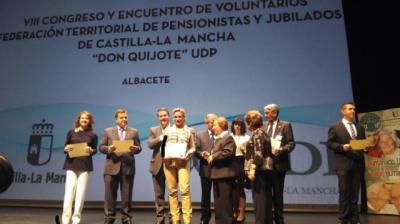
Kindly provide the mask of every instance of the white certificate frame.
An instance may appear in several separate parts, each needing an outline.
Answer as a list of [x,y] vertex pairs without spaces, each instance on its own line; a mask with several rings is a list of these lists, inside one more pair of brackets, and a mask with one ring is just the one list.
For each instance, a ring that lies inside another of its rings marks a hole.
[[165,146],[165,151],[164,158],[172,158],[185,159],[186,151],[187,147],[187,143],[169,143],[167,142]]

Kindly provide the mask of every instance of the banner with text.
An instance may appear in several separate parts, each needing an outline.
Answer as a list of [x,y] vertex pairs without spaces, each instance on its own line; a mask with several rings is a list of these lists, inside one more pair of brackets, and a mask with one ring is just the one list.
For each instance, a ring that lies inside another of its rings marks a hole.
[[[14,182],[8,190],[0,195],[0,199],[63,200],[66,173],[62,168],[65,158],[63,151],[66,135],[79,111],[88,109],[95,118],[95,130],[100,138],[105,128],[115,125],[114,112],[116,108],[123,107],[129,110],[129,125],[138,128],[143,149],[136,157],[136,171],[133,201],[154,201],[149,167],[152,151],[146,146],[149,128],[158,124],[155,114],[158,107],[183,107],[187,112],[187,124],[198,130],[205,129],[204,116],[210,112],[232,119],[243,116],[248,109],[261,109],[268,103],[278,103],[281,107],[280,118],[292,122],[297,146],[291,154],[292,172],[287,175],[285,187],[285,202],[292,204],[337,204],[337,180],[331,169],[329,154],[325,146],[329,124],[340,118],[340,103],[353,99],[343,12],[341,0],[237,0],[231,1],[209,0],[138,0],[132,1],[82,0],[22,0],[12,1],[0,1],[0,153],[10,160],[15,170]],[[103,201],[104,189],[102,172],[106,155],[99,152],[93,156],[94,170],[90,175],[87,197],[88,201]],[[199,202],[201,193],[197,159],[192,159],[191,190],[195,202]]]
[[373,140],[366,157],[366,171],[365,175],[366,177],[367,197],[369,212],[380,214],[393,214],[400,215],[400,108],[391,109],[360,114],[359,117],[360,123],[366,127],[366,134]]

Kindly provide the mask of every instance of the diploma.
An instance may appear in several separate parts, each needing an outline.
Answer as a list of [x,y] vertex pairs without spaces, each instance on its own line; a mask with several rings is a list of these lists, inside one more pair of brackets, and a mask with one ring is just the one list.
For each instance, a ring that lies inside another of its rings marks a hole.
[[85,151],[88,146],[86,142],[82,143],[79,143],[66,145],[72,148],[72,151],[69,151],[68,154],[70,158],[81,157],[88,156],[91,154]]
[[350,141],[350,145],[352,148],[352,150],[363,150],[367,148],[367,147],[371,145],[371,139],[363,139],[359,140],[353,139]]
[[127,152],[131,152],[130,147],[134,145],[134,141],[132,140],[114,140],[112,144],[113,144],[113,147],[114,145],[116,149],[115,152],[122,152],[120,153]]
[[271,148],[274,149],[279,149],[281,145],[281,140],[275,139],[276,138],[271,138]]
[[187,148],[187,144],[185,143],[166,143],[165,148],[165,153],[164,158],[174,158],[185,159],[186,150]]

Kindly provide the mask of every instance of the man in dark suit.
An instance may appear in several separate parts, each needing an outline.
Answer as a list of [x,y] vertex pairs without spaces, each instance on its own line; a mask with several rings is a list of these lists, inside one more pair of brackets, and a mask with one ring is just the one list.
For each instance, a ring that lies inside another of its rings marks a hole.
[[214,138],[214,134],[212,130],[214,120],[218,117],[214,114],[207,114],[204,121],[207,126],[206,130],[201,131],[195,135],[196,137],[196,157],[198,157],[200,161],[199,173],[200,177],[201,185],[201,213],[200,224],[209,224],[211,217],[211,212],[210,205],[211,195],[212,181],[210,178],[210,167],[208,164],[207,160],[203,157],[203,153],[206,152],[210,153],[213,144]]
[[[105,224],[110,224],[114,223],[116,216],[116,204],[118,187],[120,187],[121,201],[120,207],[121,211],[122,224],[129,224],[133,223],[132,218],[130,214],[134,179],[135,169],[135,161],[134,154],[140,153],[141,149],[138,130],[128,127],[128,111],[121,109],[117,109],[115,113],[115,119],[117,126],[108,128],[105,129],[102,138],[100,146],[100,151],[106,155],[106,159],[104,169],[105,195],[104,205],[105,217]],[[133,140],[133,145],[129,146],[129,152],[121,152],[114,146],[114,142],[119,140]]]
[[356,224],[360,223],[358,207],[358,199],[362,178],[364,174],[364,152],[361,150],[352,150],[350,143],[349,145],[351,139],[365,139],[365,129],[361,126],[353,122],[356,114],[356,108],[354,102],[347,102],[341,105],[341,112],[343,116],[342,120],[336,122],[331,125],[328,132],[327,148],[334,151],[333,169],[336,171],[338,177],[339,197],[339,224]]
[[272,144],[273,164],[273,173],[272,171],[273,183],[272,185],[273,191],[274,219],[276,224],[284,224],[283,210],[284,206],[284,188],[285,178],[286,172],[291,169],[290,162],[289,153],[293,151],[295,146],[295,142],[293,133],[291,123],[278,119],[279,113],[279,106],[276,104],[269,104],[264,107],[264,111],[267,122],[264,126],[265,131],[276,144]]
[[204,156],[211,167],[210,177],[213,182],[213,189],[215,213],[215,224],[230,224],[235,223],[233,215],[233,200],[232,202],[233,186],[236,175],[234,161],[236,146],[233,137],[228,132],[228,121],[223,117],[218,117],[213,123],[213,129],[215,136],[215,142],[210,153],[204,151]]
[[156,224],[165,224],[165,189],[166,185],[165,181],[165,175],[163,171],[163,161],[161,155],[161,147],[164,137],[166,130],[170,126],[169,113],[168,108],[162,107],[157,110],[157,117],[160,123],[160,126],[151,127],[148,140],[148,144],[149,148],[153,150],[152,157],[150,161],[150,171],[152,175],[152,179],[155,197],[156,219]]

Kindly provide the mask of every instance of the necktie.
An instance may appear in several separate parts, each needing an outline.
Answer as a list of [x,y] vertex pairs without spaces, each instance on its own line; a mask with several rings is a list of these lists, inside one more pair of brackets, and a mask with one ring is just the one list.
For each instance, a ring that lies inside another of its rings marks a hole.
[[350,129],[351,134],[351,138],[354,139],[356,138],[355,130],[354,130],[352,122],[348,122]]
[[124,140],[124,130],[123,129],[119,129],[119,138],[120,140]]
[[267,135],[268,133],[268,136],[272,138],[273,130],[273,122],[269,122],[268,127],[269,127],[268,131]]

